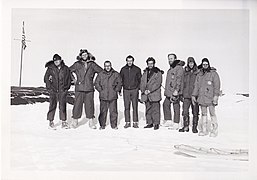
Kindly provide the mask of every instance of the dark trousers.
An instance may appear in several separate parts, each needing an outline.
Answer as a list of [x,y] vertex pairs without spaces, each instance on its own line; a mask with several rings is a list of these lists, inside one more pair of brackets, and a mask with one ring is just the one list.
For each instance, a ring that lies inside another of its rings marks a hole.
[[116,99],[114,100],[108,101],[104,100],[100,100],[100,108],[99,121],[100,126],[106,126],[106,121],[108,109],[109,109],[110,119],[110,123],[112,128],[118,127],[117,126],[118,113],[117,108],[117,101]]
[[138,89],[129,90],[125,90],[124,88],[123,93],[124,104],[125,110],[124,109],[125,118],[125,122],[129,122],[131,121],[130,112],[131,103],[132,101],[133,115],[133,122],[138,122],[138,99],[139,93]]
[[75,119],[77,119],[81,118],[82,114],[83,106],[84,103],[85,115],[86,113],[86,118],[90,118],[88,119],[94,118],[94,92],[75,92],[75,100],[73,108],[73,116],[71,116]]
[[[163,103],[164,121],[165,120],[172,120],[171,107],[171,103],[170,98],[166,97]],[[174,121],[175,123],[179,123],[180,121],[180,101],[178,100],[174,102],[173,101],[174,117]]]
[[57,92],[59,93],[54,92],[50,92],[49,99],[50,104],[49,106],[49,110],[47,114],[47,120],[51,120],[50,121],[54,120],[55,113],[56,111],[58,101],[59,103],[59,116],[60,120],[66,121],[65,120],[67,119],[66,104],[67,91],[65,92]]
[[184,126],[189,126],[189,109],[191,106],[193,117],[193,125],[196,126],[197,126],[199,117],[199,105],[197,104],[193,105],[191,98],[185,98],[183,102],[183,109],[182,113],[184,122]]
[[160,124],[160,101],[156,102],[152,102],[148,101],[145,103],[146,109],[146,114],[145,112],[146,119],[146,123],[149,124]]

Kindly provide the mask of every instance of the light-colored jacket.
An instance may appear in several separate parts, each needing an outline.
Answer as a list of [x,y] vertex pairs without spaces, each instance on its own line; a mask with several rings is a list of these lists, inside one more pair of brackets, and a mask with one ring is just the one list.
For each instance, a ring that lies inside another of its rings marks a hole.
[[102,100],[106,100],[110,101],[113,100],[118,99],[118,93],[121,89],[122,87],[122,81],[121,77],[119,73],[112,69],[110,72],[108,72],[104,70],[99,73],[96,78],[95,83],[95,87],[96,89],[99,93],[99,98]]
[[150,92],[147,96],[148,100],[151,102],[156,102],[161,101],[161,91],[162,77],[163,71],[156,67],[154,67],[153,70],[154,73],[153,74],[150,78],[148,82],[147,81],[147,69],[145,69],[141,79],[140,89],[143,94],[146,91],[144,90],[149,90]]
[[182,94],[181,85],[182,87],[182,82],[183,70],[184,72],[183,67],[185,63],[184,61],[179,60],[175,60],[172,64],[170,68],[167,73],[165,87],[164,95],[167,97],[172,97],[173,94],[175,90],[179,93],[177,94]]
[[201,69],[196,78],[195,85],[192,95],[193,96],[197,97],[197,101],[200,105],[204,106],[208,106],[213,105],[214,96],[219,97],[220,93],[220,79],[218,73],[217,73],[215,68],[211,68],[210,71],[208,71],[204,73],[202,69]]
[[80,59],[79,61],[77,61],[70,67],[70,71],[75,73],[77,77],[77,80],[75,86],[75,91],[85,91],[87,92],[94,91],[93,81],[95,74],[101,72],[103,69],[97,64],[92,60],[87,61],[86,66],[84,64]]

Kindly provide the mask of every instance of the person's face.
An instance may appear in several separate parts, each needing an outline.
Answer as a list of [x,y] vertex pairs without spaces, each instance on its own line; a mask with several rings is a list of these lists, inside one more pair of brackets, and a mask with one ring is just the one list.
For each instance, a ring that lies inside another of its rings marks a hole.
[[148,61],[147,65],[149,69],[152,69],[154,66],[154,62],[152,61]]
[[133,58],[127,58],[127,64],[128,66],[132,66],[134,61],[133,62]]
[[82,60],[86,61],[88,57],[88,54],[86,53],[84,53],[81,55],[82,59]]
[[56,66],[60,66],[62,60],[55,60],[54,63]]
[[188,66],[192,69],[194,66],[194,62],[189,62]]
[[203,69],[207,69],[209,66],[208,62],[203,62],[202,65]]
[[174,62],[175,58],[175,56],[173,55],[169,55],[168,57],[169,65],[170,65]]
[[108,73],[111,69],[112,68],[111,63],[108,62],[104,64],[104,68]]

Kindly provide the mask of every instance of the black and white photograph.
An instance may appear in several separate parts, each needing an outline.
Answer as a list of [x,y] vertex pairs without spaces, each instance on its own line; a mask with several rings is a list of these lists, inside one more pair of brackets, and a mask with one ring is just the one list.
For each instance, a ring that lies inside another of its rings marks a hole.
[[[254,118],[256,102],[254,75],[256,76],[253,52],[254,48],[254,29],[253,16],[256,11],[256,3],[252,1],[235,0],[227,2],[230,8],[219,4],[200,6],[179,5],[175,6],[160,5],[156,2],[149,6],[116,4],[104,6],[92,3],[88,7],[85,1],[81,7],[73,2],[69,8],[69,3],[51,5],[33,6],[5,2],[2,7],[8,7],[3,14],[3,34],[2,52],[4,56],[1,62],[2,162],[2,179],[32,179],[36,178],[51,179],[87,179],[144,178],[207,179],[256,179],[254,158],[256,135]],[[9,30],[8,37],[3,36]]]

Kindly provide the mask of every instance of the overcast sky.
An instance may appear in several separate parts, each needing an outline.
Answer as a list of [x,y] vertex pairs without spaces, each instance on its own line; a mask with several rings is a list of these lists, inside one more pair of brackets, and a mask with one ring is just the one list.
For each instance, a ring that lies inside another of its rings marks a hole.
[[63,9],[13,9],[12,13],[12,44],[11,85],[18,85],[19,81],[20,52],[21,46],[20,42],[13,39],[21,37],[22,20],[25,24],[26,37],[31,41],[24,52],[23,75],[22,86],[44,86],[43,78],[45,71],[44,65],[47,61],[51,60],[53,55],[57,53],[62,56],[68,66],[72,65],[75,61],[80,49],[85,48],[97,57],[96,62],[103,67],[103,61],[108,60],[112,61],[114,69],[118,71],[125,63],[126,56],[130,54],[135,57],[135,64],[144,69],[146,65],[145,60],[150,56],[154,57],[157,62],[156,66],[160,67],[166,73],[168,69],[167,54],[172,52],[177,54],[178,58],[185,61],[189,56],[193,56],[198,64],[200,63],[202,58],[206,57],[210,60],[211,66],[215,67],[220,75],[222,83],[222,88],[224,92],[248,92],[249,86],[249,19],[247,10],[91,10],[83,9],[79,10]]

